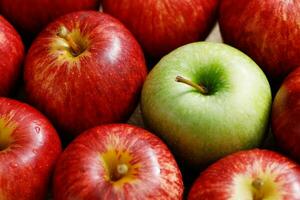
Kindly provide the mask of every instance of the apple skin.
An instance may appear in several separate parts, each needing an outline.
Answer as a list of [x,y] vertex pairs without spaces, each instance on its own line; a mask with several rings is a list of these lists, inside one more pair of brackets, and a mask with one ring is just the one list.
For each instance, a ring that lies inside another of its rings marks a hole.
[[216,16],[218,0],[162,0],[158,1],[150,0],[121,0],[117,1],[113,0],[103,0],[103,11],[108,13],[117,18],[126,25],[135,36],[147,54],[156,59],[160,58],[176,48],[189,43],[205,39],[212,28],[216,20]]
[[282,199],[293,200],[300,199],[300,166],[289,159],[278,153],[268,150],[263,150],[255,149],[253,150],[243,151],[228,156],[215,163],[205,170],[196,181],[189,193],[188,200],[223,200],[228,199],[232,200],[251,199],[255,200],[264,199]]
[[[106,200],[158,200],[162,199],[177,200],[181,200],[183,193],[183,186],[181,174],[174,158],[164,143],[154,135],[144,129],[125,124],[111,124],[97,127],[86,131],[75,139],[66,149],[60,158],[56,166],[54,178],[54,200],[82,199],[83,200],[95,200],[99,199]],[[117,179],[114,179],[117,166],[125,163],[128,167],[128,172]]]
[[[258,66],[247,56],[238,50],[227,45],[223,44],[204,42],[198,42],[181,47],[164,57],[149,73],[142,90],[141,107],[143,117],[146,125],[155,133],[165,140],[174,154],[178,156],[180,160],[194,168],[198,169],[226,155],[239,150],[250,149],[259,146],[264,138],[268,126],[268,122],[271,105],[271,93],[269,84],[266,77]],[[175,81],[177,76],[181,76],[192,81],[197,84],[203,84],[210,92],[206,95],[201,93],[192,87]]]
[[[51,24],[40,34],[31,47],[28,53],[25,64],[25,75],[24,75],[26,94],[30,102],[46,114],[62,131],[74,136],[87,129],[102,124],[125,121],[130,115],[136,107],[141,89],[147,73],[147,69],[142,51],[139,45],[131,34],[120,22],[106,14],[94,11],[83,11],[66,15]],[[74,41],[83,47],[84,51],[76,57],[72,55],[68,48],[64,47],[69,44],[57,35],[58,29],[63,25],[70,31]]]
[[0,15],[0,58],[1,56],[0,63],[0,72],[1,76],[0,83],[0,96],[8,96],[13,89],[19,76],[20,72],[21,65],[24,57],[24,47],[21,38],[14,28]]
[[22,35],[26,35],[25,38],[32,38],[38,33],[49,23],[58,17],[68,13],[83,10],[98,10],[100,2],[99,0],[50,0],[25,0],[0,0],[0,13],[12,23],[13,23],[22,34]]
[[300,48],[300,39],[299,34],[300,30],[300,26],[299,22],[300,18],[300,5],[298,1],[266,0],[238,0],[222,0],[220,4],[219,19],[220,28],[224,42],[229,44],[241,50],[253,59],[264,71],[272,82],[277,85],[280,83],[287,74],[300,65],[300,58],[299,54]]
[[294,158],[300,161],[300,148],[298,142],[300,139],[300,126],[299,122],[300,118],[300,68],[298,68],[288,75],[277,93],[273,103],[272,112],[272,131],[274,134],[278,144],[281,148],[290,154]]
[[47,195],[50,177],[56,161],[61,151],[61,144],[57,133],[48,120],[36,110],[26,104],[13,100],[1,97],[0,100],[0,180],[0,199],[11,200],[33,200],[31,199],[40,200],[45,199]]

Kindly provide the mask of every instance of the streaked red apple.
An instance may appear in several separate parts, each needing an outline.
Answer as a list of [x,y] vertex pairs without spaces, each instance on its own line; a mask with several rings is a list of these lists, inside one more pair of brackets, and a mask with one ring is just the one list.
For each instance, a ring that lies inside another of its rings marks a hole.
[[174,200],[182,200],[183,186],[181,174],[173,157],[165,144],[157,137],[145,130],[131,125],[121,124],[113,124],[101,126],[88,130],[76,138],[66,149],[60,158],[55,169],[54,182],[54,200],[61,200],[75,199],[90,200],[157,200],[165,199]]
[[158,59],[173,50],[185,44],[205,39],[212,28],[216,19],[216,11],[219,0],[150,0],[103,0],[103,10],[108,13],[114,16],[123,22],[136,37],[147,54]]
[[300,199],[300,166],[287,158],[273,151],[255,149],[253,150],[243,151],[228,156],[220,160],[204,171],[196,181],[189,193],[188,200],[268,200],[296,200]]
[[49,180],[56,161],[61,151],[61,146],[59,138],[55,130],[47,119],[35,109],[23,103],[13,100],[5,98],[0,98],[0,200],[41,200],[45,199],[48,191]]
[[300,138],[300,80],[300,68],[298,68],[290,74],[285,80],[277,93],[273,104],[272,115],[272,130],[276,138],[278,145],[300,162],[300,148],[299,144]]
[[60,18],[48,26],[38,37],[30,49],[26,59],[24,76],[27,96],[30,102],[34,104],[48,116],[62,131],[76,135],[87,129],[101,124],[124,121],[128,118],[136,106],[141,88],[147,73],[147,69],[142,51],[139,45],[131,34],[120,22],[106,14],[94,11],[84,11],[69,14]]
[[25,0],[0,0],[0,13],[2,14],[21,31],[23,36],[26,35],[25,39],[26,38],[32,38],[39,32],[49,23],[58,17],[71,12],[83,10],[96,10],[99,8],[100,0]]
[[0,81],[0,96],[6,96],[10,94],[19,76],[21,65],[24,55],[24,47],[21,39],[19,35],[13,27],[0,15],[0,72],[1,76]]
[[300,58],[299,54],[300,50],[300,22],[300,5],[299,1],[267,0],[221,0],[219,16],[220,29],[225,42],[241,50],[255,60],[259,66],[263,69],[268,76],[274,83],[278,84],[287,74],[300,65]]

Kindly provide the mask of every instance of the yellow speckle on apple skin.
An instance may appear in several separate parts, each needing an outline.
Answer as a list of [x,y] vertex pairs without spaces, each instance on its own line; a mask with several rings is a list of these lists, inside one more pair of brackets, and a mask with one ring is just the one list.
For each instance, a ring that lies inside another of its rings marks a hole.
[[6,40],[5,36],[3,32],[0,32],[0,44],[4,44],[5,40]]

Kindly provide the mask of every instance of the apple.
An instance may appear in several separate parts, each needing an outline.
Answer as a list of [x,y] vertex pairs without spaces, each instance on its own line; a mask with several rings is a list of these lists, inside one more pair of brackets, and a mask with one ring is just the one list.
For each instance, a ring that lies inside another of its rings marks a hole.
[[219,17],[220,29],[225,42],[241,50],[252,58],[265,72],[274,85],[278,85],[287,74],[300,65],[300,58],[299,54],[300,48],[300,39],[299,35],[300,29],[300,5],[298,1],[266,0],[238,0],[221,0],[220,6]]
[[37,0],[0,0],[0,13],[3,15],[19,29],[22,33],[25,38],[32,38],[44,28],[48,23],[52,21],[56,18],[65,14],[76,11],[83,10],[98,10],[100,2],[99,0]]
[[58,135],[55,130],[46,118],[36,110],[26,104],[14,100],[1,97],[0,100],[0,199],[11,200],[42,200],[46,198],[48,190],[48,186],[51,174],[55,163],[61,151],[61,145]]
[[141,199],[146,200],[159,200],[164,199],[181,200],[183,193],[183,186],[181,174],[175,160],[165,144],[157,137],[144,129],[125,124],[112,124],[108,125],[103,125],[86,131],[75,139],[65,150],[57,163],[54,176],[54,200],[81,199],[96,200],[100,199],[105,200],[137,200]]
[[239,150],[253,148],[259,146],[264,138],[267,129],[271,103],[271,95],[270,86],[262,70],[246,55],[236,49],[224,44],[204,42],[199,42],[186,45],[177,49],[166,56],[156,65],[147,78],[142,91],[141,106],[143,117],[146,125],[166,142],[183,163],[197,169],[211,163],[224,156]]
[[300,199],[300,166],[289,159],[278,153],[269,150],[265,150],[253,149],[255,150],[242,151],[226,157],[213,164],[201,174],[199,178],[197,179],[189,193],[188,200],[223,200],[227,199],[234,200],[260,200],[264,199],[277,200],[285,199],[292,200]]
[[218,4],[218,0],[158,0],[160,1],[154,0],[103,0],[103,11],[112,15],[124,23],[135,36],[147,54],[156,59],[161,57],[173,50],[185,44],[205,39],[211,30],[216,20],[216,13]]
[[1,76],[0,83],[0,96],[6,96],[10,94],[15,85],[20,72],[21,65],[24,57],[24,47],[21,39],[19,35],[13,27],[0,15],[0,58],[1,56],[0,63],[0,72]]
[[28,53],[25,64],[25,75],[24,75],[26,95],[29,101],[45,113],[62,131],[74,136],[87,129],[101,124],[125,121],[130,115],[136,106],[141,88],[147,73],[147,69],[142,51],[139,45],[131,34],[120,22],[106,14],[94,11],[82,11],[65,15],[49,25],[39,36],[32,45]]
[[277,142],[280,147],[291,155],[300,162],[300,148],[298,142],[300,139],[300,126],[299,122],[300,118],[300,68],[296,68],[285,80],[277,93],[273,104],[272,113],[272,130],[275,136]]

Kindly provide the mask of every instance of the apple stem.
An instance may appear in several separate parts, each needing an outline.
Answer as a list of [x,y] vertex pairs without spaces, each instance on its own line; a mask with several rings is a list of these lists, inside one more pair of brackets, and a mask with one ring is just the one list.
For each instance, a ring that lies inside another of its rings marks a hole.
[[122,177],[128,173],[128,166],[125,164],[121,164],[117,165],[117,172],[120,177]]
[[184,83],[193,87],[199,91],[200,93],[205,95],[208,94],[208,90],[205,86],[201,84],[197,84],[193,82],[190,80],[184,78],[180,76],[177,76],[175,80],[178,82],[183,83]]
[[56,34],[60,37],[64,39],[68,42],[69,45],[73,55],[77,56],[82,52],[80,46],[76,44],[76,43],[71,36],[70,33],[65,26],[61,26],[59,29],[58,33]]
[[263,185],[263,181],[259,178],[256,178],[252,183],[252,185],[255,189],[260,190],[261,189]]
[[257,178],[252,182],[252,186],[253,186],[255,190],[253,196],[253,200],[261,200],[265,199],[263,197],[264,193],[261,191],[264,184],[262,179],[258,178]]

